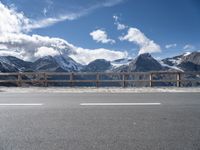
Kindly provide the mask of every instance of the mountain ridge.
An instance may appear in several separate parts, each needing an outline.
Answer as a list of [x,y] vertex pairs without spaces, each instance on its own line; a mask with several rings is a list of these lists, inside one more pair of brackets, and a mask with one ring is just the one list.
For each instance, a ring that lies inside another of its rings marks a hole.
[[0,56],[0,72],[137,72],[160,71],[200,71],[200,52],[196,52],[186,53],[172,57],[163,59],[161,60],[157,60],[148,53],[142,54],[138,56],[134,59],[122,59],[110,62],[104,59],[98,59],[91,62],[87,65],[83,65],[78,63],[71,58],[67,56],[65,57],[61,55],[51,56],[47,56],[40,58],[36,61],[32,62],[25,61],[13,56]]

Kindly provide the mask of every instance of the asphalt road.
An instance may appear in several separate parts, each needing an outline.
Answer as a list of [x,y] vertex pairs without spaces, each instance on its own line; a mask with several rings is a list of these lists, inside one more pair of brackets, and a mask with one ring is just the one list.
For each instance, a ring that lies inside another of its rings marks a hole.
[[[0,93],[0,150],[200,150],[200,93],[159,93],[137,94],[80,94],[38,93],[23,93],[19,94],[9,93]],[[103,104],[105,105],[89,105],[87,104]],[[146,103],[143,105],[134,105],[139,103]],[[106,105],[108,102],[111,105]],[[113,105],[118,103],[118,106]]]

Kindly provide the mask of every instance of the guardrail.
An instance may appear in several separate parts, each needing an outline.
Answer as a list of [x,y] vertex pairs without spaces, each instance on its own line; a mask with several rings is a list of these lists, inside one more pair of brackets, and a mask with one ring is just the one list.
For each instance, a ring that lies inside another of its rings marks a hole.
[[118,83],[120,86],[125,87],[131,84],[132,83],[145,83],[145,86],[150,86],[148,87],[157,86],[156,82],[157,83],[174,83],[170,85],[175,85],[178,87],[182,86],[184,82],[191,82],[189,83],[195,82],[199,84],[200,86],[200,72],[119,72],[69,72],[71,73],[65,72],[19,72],[17,73],[0,73],[0,85],[11,84],[9,85],[23,86],[23,84],[29,85],[33,85],[37,83],[38,83],[45,87],[53,83],[67,83],[71,86],[73,86],[77,83],[94,83],[96,87],[99,87],[101,83]]

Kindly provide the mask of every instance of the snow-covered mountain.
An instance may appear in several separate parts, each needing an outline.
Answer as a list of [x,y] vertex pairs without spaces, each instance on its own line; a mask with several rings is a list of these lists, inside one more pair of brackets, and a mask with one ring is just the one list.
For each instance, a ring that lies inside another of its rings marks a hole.
[[161,71],[169,69],[169,68],[163,65],[158,61],[151,56],[150,54],[146,53],[144,54],[142,54],[137,57],[129,62],[128,64],[125,64],[114,69],[113,70],[117,72],[140,72],[157,71]]
[[0,56],[0,72],[14,72],[33,71],[47,71],[54,72],[52,71],[58,72],[62,72],[79,71],[82,69],[82,65],[74,61],[72,58],[68,57],[64,57],[60,55],[56,56],[46,56],[37,60],[34,62],[27,62],[15,57],[11,56]]
[[167,58],[162,60],[157,60],[149,54],[142,54],[134,59],[124,59],[116,60],[111,62],[103,59],[99,59],[92,62],[85,66],[80,64],[76,62],[70,57],[65,57],[61,55],[55,56],[47,56],[39,59],[34,62],[27,62],[12,56],[0,56],[0,72],[8,72],[39,71],[44,72],[42,71],[59,72],[101,72],[107,71],[124,72],[137,72],[160,71],[200,71],[200,52],[193,52],[191,53],[186,53],[171,58]]
[[163,59],[162,62],[163,64],[167,65],[167,66],[178,70],[187,71],[200,71],[200,52],[188,52],[186,53],[185,53],[181,55],[170,58]]
[[161,71],[165,69],[157,60],[153,58],[150,54],[146,53],[147,54],[142,54],[140,55],[129,64],[129,71],[132,72],[140,72],[155,71]]
[[11,72],[22,71],[26,71],[29,67],[30,69],[31,62],[24,61],[18,58],[11,56],[0,56],[0,72]]
[[111,62],[111,64],[113,67],[114,68],[120,67],[124,65],[128,65],[133,59],[127,58],[123,58],[125,59],[118,59]]
[[119,72],[139,72],[158,71],[182,71],[180,72],[189,71],[200,71],[200,52],[187,52],[181,55],[175,56],[171,58],[166,58],[162,60],[157,60],[154,58],[149,54],[142,54],[137,57],[128,63],[128,64],[126,63],[115,68],[112,70]]
[[32,63],[31,68],[34,71],[48,71],[53,72],[53,71],[57,72],[61,72],[80,71],[82,67],[83,66],[75,62],[72,58],[68,57],[64,57],[60,55],[57,56],[46,56],[37,60],[36,61]]
[[181,58],[185,55],[177,55],[179,56],[175,56],[171,58],[166,58],[162,60],[162,63],[170,66],[176,66],[180,64],[183,58]]
[[98,59],[96,60],[91,62],[82,69],[83,72],[104,72],[111,69],[112,67],[111,62],[104,59]]

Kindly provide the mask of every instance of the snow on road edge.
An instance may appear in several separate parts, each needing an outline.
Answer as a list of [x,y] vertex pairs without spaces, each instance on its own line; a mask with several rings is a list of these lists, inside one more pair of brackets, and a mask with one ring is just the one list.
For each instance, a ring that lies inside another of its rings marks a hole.
[[19,93],[162,93],[167,92],[171,93],[180,92],[187,92],[196,93],[200,92],[200,87],[189,87],[185,88],[169,87],[158,87],[152,88],[148,87],[136,88],[95,88],[87,87],[83,88],[77,87],[72,88],[66,87],[26,87],[0,87],[0,92]]

